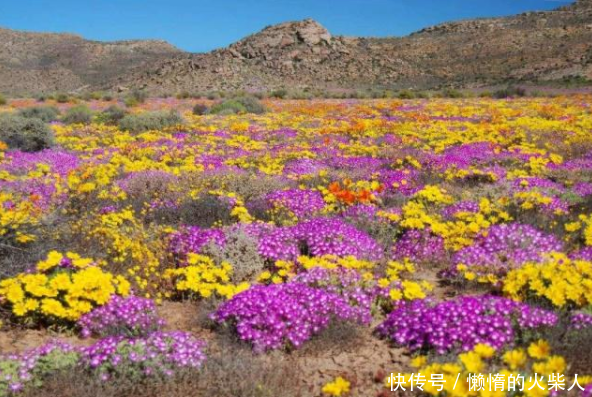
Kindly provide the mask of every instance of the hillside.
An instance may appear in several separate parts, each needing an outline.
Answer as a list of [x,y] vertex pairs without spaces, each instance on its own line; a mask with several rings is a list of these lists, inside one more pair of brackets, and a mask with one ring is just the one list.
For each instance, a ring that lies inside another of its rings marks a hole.
[[88,41],[72,35],[26,33],[0,30],[0,92],[24,92],[48,90],[78,90],[126,88],[143,88],[157,92],[247,89],[264,90],[281,87],[341,89],[374,87],[393,88],[434,88],[444,86],[472,87],[513,81],[530,82],[556,80],[571,76],[592,79],[592,0],[581,0],[571,5],[547,12],[531,12],[510,17],[477,19],[447,23],[430,27],[402,38],[366,38],[335,36],[314,20],[290,22],[268,27],[225,48],[202,54],[185,53],[164,42],[146,41],[103,43]]

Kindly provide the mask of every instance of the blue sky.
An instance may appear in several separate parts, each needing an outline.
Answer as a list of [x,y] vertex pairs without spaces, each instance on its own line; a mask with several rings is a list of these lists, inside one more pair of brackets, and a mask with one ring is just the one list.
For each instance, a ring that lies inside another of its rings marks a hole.
[[150,38],[166,40],[180,48],[188,51],[201,52],[225,46],[268,25],[310,17],[319,21],[334,34],[357,36],[401,36],[430,25],[451,20],[477,17],[509,15],[532,10],[547,10],[570,3],[570,1],[552,0],[214,0],[46,0],[0,0],[0,26],[20,30],[76,33],[93,40],[144,39]]

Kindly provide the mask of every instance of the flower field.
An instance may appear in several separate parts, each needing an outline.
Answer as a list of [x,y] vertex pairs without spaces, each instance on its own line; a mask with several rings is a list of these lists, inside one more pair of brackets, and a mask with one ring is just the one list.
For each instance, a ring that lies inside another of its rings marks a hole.
[[[524,378],[524,390],[510,395],[540,396],[568,394],[578,396],[592,396],[592,96],[568,97],[493,100],[489,98],[396,100],[265,100],[266,113],[194,114],[195,104],[208,108],[212,101],[188,99],[150,99],[126,111],[145,122],[158,112],[178,111],[177,121],[157,130],[106,122],[102,115],[117,101],[91,100],[92,119],[85,123],[49,121],[56,143],[40,150],[20,149],[0,140],[0,396],[86,395],[321,396],[393,396],[391,373],[402,376],[407,395],[416,375],[442,374],[446,384],[442,390],[426,381],[425,394],[448,396],[504,396],[507,392],[470,389],[470,373]],[[39,105],[33,100],[12,100],[0,112],[14,114]],[[54,104],[62,114],[77,105]],[[565,390],[555,386],[560,374]]]

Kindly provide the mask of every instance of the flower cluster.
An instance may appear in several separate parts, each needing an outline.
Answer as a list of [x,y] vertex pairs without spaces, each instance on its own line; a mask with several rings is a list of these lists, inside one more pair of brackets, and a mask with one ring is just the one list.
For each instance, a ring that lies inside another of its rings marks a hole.
[[125,298],[114,295],[106,305],[97,308],[81,317],[77,323],[83,337],[130,336],[143,336],[159,330],[164,326],[164,321],[157,316],[155,303],[151,300],[132,296]]
[[534,330],[540,327],[554,325],[557,321],[557,317],[554,313],[533,307],[507,299],[490,296],[476,297],[466,296],[449,301],[438,303],[427,299],[400,303],[377,329],[379,334],[388,338],[397,345],[406,346],[413,350],[434,350],[440,354],[452,351],[468,351],[481,342],[496,348],[513,345],[524,330]]
[[92,259],[83,258],[71,252],[64,255],[54,251],[49,254],[47,259],[38,263],[34,272],[20,274],[15,277],[0,281],[0,295],[5,301],[14,315],[20,318],[28,317],[45,323],[64,322],[73,322],[96,307],[106,304],[115,295],[128,296],[130,289],[130,285],[125,278],[106,272],[96,265]]
[[316,256],[328,255],[345,256],[351,255],[360,259],[377,260],[381,259],[383,255],[379,245],[367,234],[338,219],[319,218],[303,222],[291,227],[280,227],[265,235],[260,239],[259,248],[261,254],[275,260],[281,259],[294,260],[301,254]]
[[[484,397],[494,395],[505,395],[511,390],[517,391],[522,389],[525,396],[533,397],[547,395],[551,387],[551,375],[564,374],[567,367],[565,358],[558,355],[552,355],[549,344],[543,340],[539,340],[530,344],[527,349],[519,348],[511,350],[497,349],[487,344],[478,344],[472,349],[457,356],[455,360],[442,362],[434,360],[430,362],[426,356],[419,356],[412,360],[415,370],[427,380],[431,379],[432,374],[443,374],[443,391],[436,384],[426,381],[423,386],[423,390],[427,395],[438,396],[445,392],[447,396],[463,397],[467,396]],[[483,374],[486,380],[491,373],[495,378],[495,384],[491,381],[492,392],[486,383],[484,388],[478,388],[470,384],[470,375]],[[418,380],[417,375],[412,379],[413,374],[403,374],[401,379],[397,381],[398,386],[409,390],[413,382]],[[590,377],[578,376],[577,380],[580,387],[585,387],[592,381]],[[577,379],[565,376],[562,389],[567,389]],[[387,381],[386,385],[389,389],[392,385]]]
[[73,367],[78,362],[78,353],[73,347],[65,343],[57,342],[51,342],[36,348],[32,349],[21,354],[0,355],[0,395],[4,396],[21,391],[28,384],[32,384],[36,386],[41,386],[43,378],[55,372]]
[[418,230],[412,229],[407,231],[395,244],[393,248],[393,259],[402,259],[406,258],[416,263],[447,263],[447,253],[444,246],[444,242],[441,236],[434,235],[429,229]]
[[510,224],[495,225],[484,231],[482,235],[478,236],[471,246],[462,249],[453,255],[454,271],[459,271],[467,280],[477,279],[482,282],[491,281],[496,282],[510,270],[519,267],[525,263],[539,260],[543,254],[562,250],[562,244],[555,236],[545,234],[528,225],[514,223]]
[[541,262],[527,263],[520,268],[509,272],[503,283],[503,290],[506,295],[516,300],[542,300],[556,307],[582,307],[592,303],[592,262],[583,260],[573,260],[561,253],[550,253]]
[[232,266],[225,262],[219,266],[215,264],[213,260],[206,256],[190,253],[187,260],[187,266],[180,268],[167,270],[164,277],[172,280],[175,286],[175,290],[180,293],[188,293],[200,298],[208,298],[215,294],[228,299],[237,293],[249,288],[249,283],[242,283],[238,285],[232,284],[230,279],[232,274]]
[[143,337],[138,338],[108,337],[103,339],[91,346],[81,349],[80,364],[99,374],[104,381],[114,377],[125,377],[135,380],[139,378],[151,376],[172,376],[176,370],[187,368],[199,368],[206,358],[203,350],[205,343],[186,332],[174,331],[176,332],[155,332]]
[[331,321],[363,321],[358,311],[351,306],[340,296],[320,289],[310,287],[302,283],[286,283],[266,286],[255,286],[235,296],[230,300],[222,304],[212,316],[216,322],[226,324],[234,328],[241,340],[251,343],[256,351],[262,351],[283,348],[298,348],[305,342],[328,327]]
[[313,216],[321,211],[325,205],[322,195],[318,191],[299,189],[290,189],[269,193],[265,198],[266,202],[271,208],[271,212],[279,214],[284,210],[297,219],[304,219]]

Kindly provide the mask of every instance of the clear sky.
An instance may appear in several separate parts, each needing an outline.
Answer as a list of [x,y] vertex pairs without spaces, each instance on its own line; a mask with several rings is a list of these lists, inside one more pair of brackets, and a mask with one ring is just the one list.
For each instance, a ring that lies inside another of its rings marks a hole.
[[334,34],[354,36],[400,36],[440,22],[466,18],[509,15],[527,11],[552,9],[572,2],[559,0],[211,0],[0,0],[0,26],[20,30],[76,33],[93,40],[146,39],[164,39],[186,51],[201,52],[225,46],[268,25],[310,17],[316,19]]

